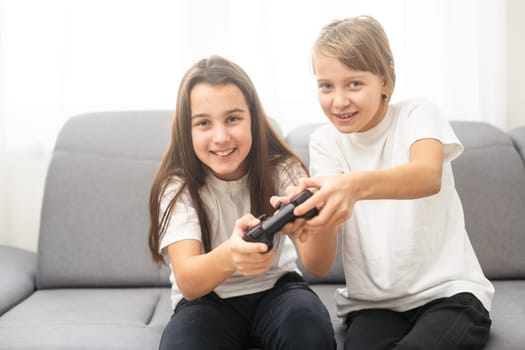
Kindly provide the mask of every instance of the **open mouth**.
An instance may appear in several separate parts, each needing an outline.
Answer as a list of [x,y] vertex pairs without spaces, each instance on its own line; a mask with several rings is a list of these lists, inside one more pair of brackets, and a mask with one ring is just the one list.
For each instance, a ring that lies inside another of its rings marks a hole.
[[237,148],[231,148],[226,150],[209,151],[213,154],[220,157],[226,157],[232,154],[236,149]]

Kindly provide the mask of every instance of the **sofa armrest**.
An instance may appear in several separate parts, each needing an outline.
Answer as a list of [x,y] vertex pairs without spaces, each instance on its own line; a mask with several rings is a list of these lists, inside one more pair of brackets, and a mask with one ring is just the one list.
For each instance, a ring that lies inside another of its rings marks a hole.
[[0,245],[0,315],[1,315],[31,294],[35,289],[36,253],[13,247]]
[[520,127],[510,130],[509,134],[510,134],[513,140],[515,146],[518,150],[524,162],[525,162],[525,126],[521,127]]

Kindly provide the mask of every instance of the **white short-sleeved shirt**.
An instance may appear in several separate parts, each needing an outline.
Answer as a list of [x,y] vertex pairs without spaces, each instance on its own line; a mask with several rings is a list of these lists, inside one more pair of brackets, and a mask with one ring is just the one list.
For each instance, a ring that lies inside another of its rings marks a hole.
[[444,157],[441,190],[436,195],[412,200],[363,200],[356,203],[350,219],[343,225],[343,261],[347,287],[336,291],[337,314],[342,317],[352,311],[369,308],[382,308],[403,311],[420,306],[432,300],[453,295],[460,292],[471,292],[490,310],[494,289],[489,280],[484,276],[466,231],[461,201],[455,187],[451,161],[462,153],[463,148],[448,121],[442,117],[435,105],[423,100],[412,100],[390,105],[384,119],[372,129],[365,132],[348,134],[339,133],[331,123],[313,132],[310,141],[310,175],[315,176],[391,168],[408,162],[410,146],[417,140],[427,138],[438,139],[443,145]]
[[[223,181],[208,173],[206,183],[200,191],[201,196],[206,207],[211,227],[211,245],[213,249],[229,238],[233,232],[236,220],[250,212],[250,195],[247,180],[247,175],[237,181]],[[259,292],[272,288],[275,283],[284,273],[292,271],[300,273],[296,264],[297,254],[293,243],[287,235],[278,235],[276,239],[280,240],[275,244],[277,251],[273,265],[266,273],[253,276],[245,276],[236,272],[213,291],[222,298],[227,298]],[[166,246],[184,239],[193,239],[201,241],[201,232],[197,215],[186,189],[175,205],[166,232],[160,237],[160,254],[167,254]],[[284,194],[287,187],[296,183],[299,178],[307,176],[305,172],[297,162],[287,161],[278,167],[276,178],[278,189],[277,194]],[[169,202],[180,187],[181,183],[175,180],[169,185],[164,194],[161,206],[161,211],[165,210]],[[172,270],[170,278],[172,284],[171,299],[173,309],[182,297]],[[261,198],[261,200],[269,201],[269,198]],[[261,213],[252,213],[256,216]]]

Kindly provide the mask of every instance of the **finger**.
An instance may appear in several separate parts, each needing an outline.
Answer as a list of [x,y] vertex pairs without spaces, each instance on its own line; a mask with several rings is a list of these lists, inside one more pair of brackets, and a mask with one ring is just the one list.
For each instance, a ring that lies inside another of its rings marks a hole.
[[299,217],[292,222],[292,229],[291,227],[292,232],[296,232],[303,229],[304,228],[306,223],[306,219],[302,218]]
[[307,229],[305,229],[307,228],[303,229],[299,237],[298,236],[299,241],[303,243],[306,242],[308,235],[309,234]]
[[317,188],[317,189],[321,188],[321,185],[320,178],[312,177],[308,178],[302,178],[299,180],[298,187],[298,191],[297,193],[301,192],[308,188]]
[[256,226],[260,223],[260,220],[252,215],[253,214],[247,214],[236,220],[234,231],[238,233],[241,237],[252,228]]
[[[318,215],[312,218],[308,222],[308,226],[318,228],[320,227],[318,226],[329,225],[332,223],[332,219],[338,215],[339,208],[334,208],[331,202],[326,203],[322,203],[317,206],[319,212]],[[300,209],[300,206],[297,208],[296,209]],[[307,200],[304,204],[307,204]]]
[[270,199],[270,203],[274,209],[279,207],[279,205],[284,205],[288,203],[289,201],[289,199],[287,197],[283,196],[272,196]]
[[323,226],[337,226],[343,223],[351,217],[351,211],[343,210],[337,210],[327,205],[327,206],[323,207],[318,216],[314,217],[308,222],[308,226],[309,226],[315,229],[322,229]]
[[303,191],[310,186],[307,185],[310,180],[310,178],[301,178],[301,180],[300,178],[296,187],[296,193],[299,193]]
[[305,225],[306,221],[305,219],[299,217],[295,219],[295,220],[288,223],[282,228],[281,227],[281,232],[285,234],[291,235],[293,238],[293,235],[297,230],[301,228]]
[[293,233],[293,238],[296,240],[302,241],[301,238],[303,236],[304,232],[304,227],[302,227],[300,228]]
[[260,253],[264,253],[268,252],[268,247],[266,243],[258,242],[248,242],[243,240],[243,243],[239,245],[238,252],[238,253],[246,255],[253,254],[257,253],[259,255]]
[[295,226],[294,222],[292,222],[285,224],[281,229],[280,231],[281,233],[290,235],[291,234],[295,231]]
[[333,219],[339,215],[327,205],[320,210],[318,215],[309,220],[308,225],[312,227],[318,228],[321,226],[326,225],[330,225],[333,223]]
[[294,209],[294,214],[297,216],[302,216],[311,210],[311,209],[316,208],[319,210],[323,207],[324,203],[322,200],[322,196],[317,194],[321,192],[316,192],[318,193],[315,193],[303,203],[298,206]]
[[252,227],[260,223],[260,220],[251,214],[246,214],[240,218],[236,221],[236,225],[240,226],[239,227],[244,229],[248,227]]

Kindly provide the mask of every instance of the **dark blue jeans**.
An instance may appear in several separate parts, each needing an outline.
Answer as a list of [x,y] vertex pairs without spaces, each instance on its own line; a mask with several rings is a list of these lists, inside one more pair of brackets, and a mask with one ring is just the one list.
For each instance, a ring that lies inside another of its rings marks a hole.
[[470,293],[460,293],[449,297],[436,300],[425,305],[405,312],[398,312],[382,309],[369,309],[356,311],[349,314],[346,320],[348,327],[345,339],[345,349],[360,350],[388,350],[392,349],[401,350],[417,349],[432,350],[447,350],[462,349],[469,350],[482,349],[488,341],[491,323],[488,312],[477,298]]
[[221,299],[214,292],[193,301],[181,300],[176,307],[174,312],[163,333],[160,344],[160,350],[201,349],[205,350],[220,349],[231,350],[255,347],[266,349],[299,349],[304,350],[335,349],[336,345],[330,317],[327,310],[318,297],[297,273],[288,273],[279,279],[273,288],[263,292],[231,298]]

